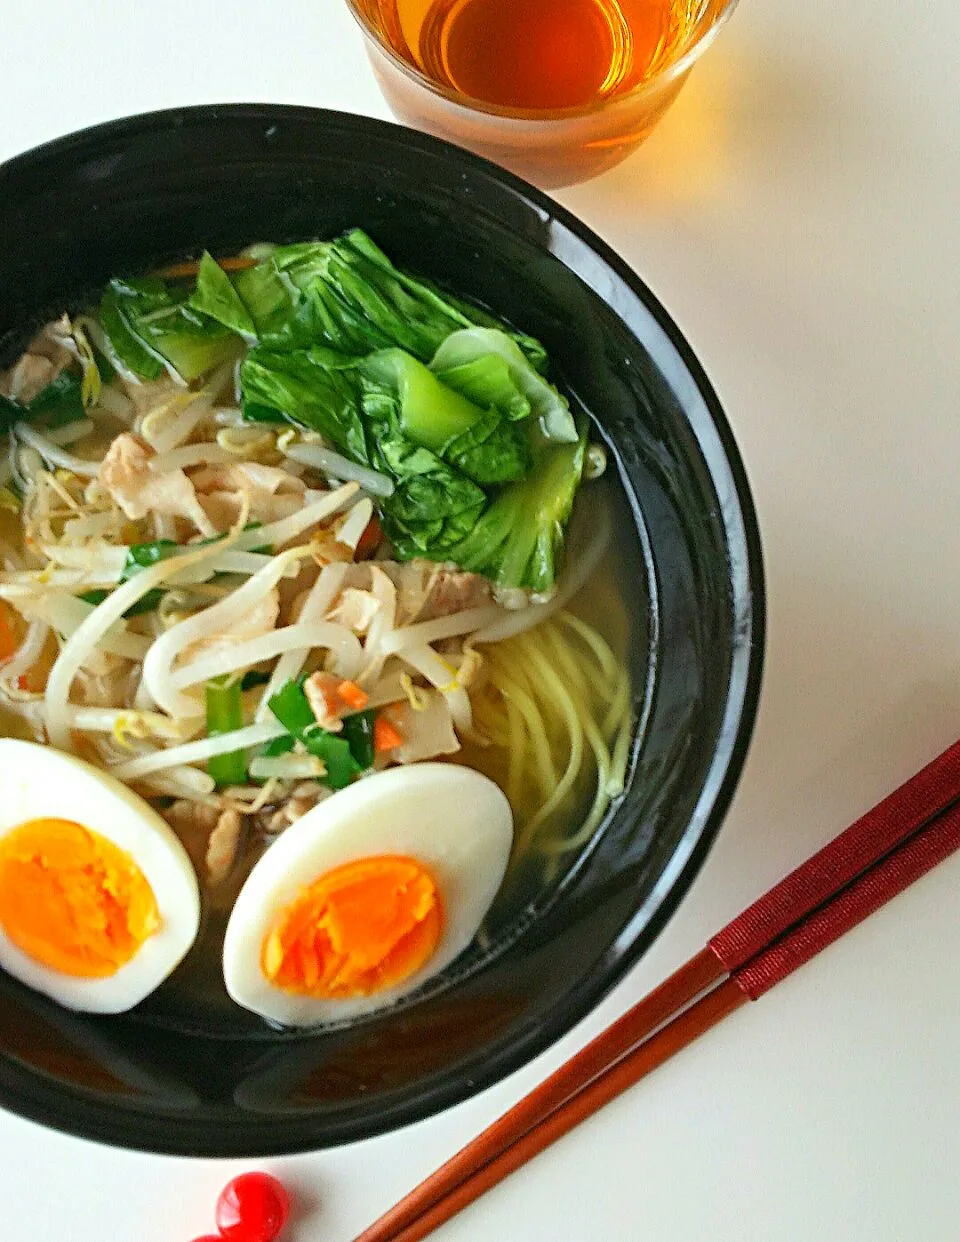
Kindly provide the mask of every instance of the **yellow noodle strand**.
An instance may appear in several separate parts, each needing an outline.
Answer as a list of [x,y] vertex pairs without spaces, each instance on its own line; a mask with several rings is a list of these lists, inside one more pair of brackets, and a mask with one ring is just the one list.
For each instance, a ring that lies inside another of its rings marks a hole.
[[615,680],[621,670],[617,660],[608,644],[596,630],[571,613],[565,611],[560,614],[561,622],[575,631],[595,654],[599,663],[611,681]]
[[506,698],[505,703],[508,726],[508,756],[507,795],[512,805],[518,805],[521,797],[521,783],[523,762],[526,751],[526,742],[522,715],[510,698]]
[[535,759],[534,770],[540,785],[542,796],[547,799],[557,780],[557,773],[547,740],[543,717],[538,707],[526,692],[515,683],[504,688],[505,699],[512,700],[523,717],[528,733],[530,745],[529,749]]
[[530,653],[546,690],[551,692],[567,723],[569,735],[569,755],[566,769],[550,796],[531,821],[528,830],[531,834],[564,800],[571,791],[582,766],[584,749],[584,730],[575,703],[552,667],[539,650]]
[[[520,855],[536,840],[538,850],[548,858],[547,869],[555,870],[562,855],[585,844],[599,825],[612,797],[622,792],[631,740],[630,686],[626,671],[604,639],[591,626],[563,611],[530,631],[486,648],[486,672],[481,686],[473,688],[476,725],[490,745],[506,751],[506,791],[514,811],[517,828],[515,852]],[[594,791],[586,817],[571,834],[570,816],[563,814],[581,783],[588,780]]]
[[609,739],[613,737],[624,718],[628,713],[630,697],[630,684],[625,672],[623,672],[609,707],[603,719],[601,730],[605,738]]
[[602,817],[610,800],[609,786],[610,782],[610,755],[596,723],[592,718],[585,718],[583,722],[586,736],[594,755],[597,767],[596,788],[594,799],[586,820],[574,835],[560,840],[543,842],[544,852],[562,854],[581,847],[589,840]]

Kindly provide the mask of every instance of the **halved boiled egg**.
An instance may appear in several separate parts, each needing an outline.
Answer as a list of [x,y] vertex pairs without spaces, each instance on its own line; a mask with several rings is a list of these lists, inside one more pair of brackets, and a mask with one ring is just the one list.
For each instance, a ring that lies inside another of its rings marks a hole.
[[167,823],[132,791],[91,765],[50,748],[18,740],[0,740],[0,966],[27,985],[76,1010],[105,1013],[125,1012],[147,996],[172,972],[196,938],[201,907],[196,876],[186,851]]
[[237,899],[226,930],[223,960],[226,988],[236,1003],[283,1025],[303,1026],[355,1017],[389,1005],[447,966],[473,939],[503,880],[512,844],[512,813],[507,799],[495,783],[469,768],[439,763],[423,763],[392,769],[367,777],[321,803],[286,830],[255,865]]

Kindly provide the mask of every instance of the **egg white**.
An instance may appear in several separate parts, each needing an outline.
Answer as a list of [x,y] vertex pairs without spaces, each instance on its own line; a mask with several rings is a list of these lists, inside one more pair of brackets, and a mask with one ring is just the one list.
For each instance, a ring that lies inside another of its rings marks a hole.
[[134,957],[113,975],[105,978],[78,978],[63,974],[31,958],[7,938],[0,924],[0,966],[23,983],[74,1010],[116,1014],[132,1008],[154,990],[174,970],[196,938],[200,917],[200,900],[196,875],[185,849],[169,825],[139,796],[97,768],[49,747],[13,739],[0,739],[0,838],[29,820],[53,817],[77,823],[107,839],[134,859],[154,893],[162,926],[146,940]]
[[[244,884],[231,913],[224,942],[223,967],[227,991],[238,1004],[285,1026],[305,1026],[353,1018],[391,1005],[447,966],[473,939],[502,882],[513,842],[512,812],[504,794],[491,780],[468,768],[440,763],[425,763],[390,769],[363,779],[321,803],[286,830],[257,863]],[[310,883],[332,869],[355,860],[384,855],[412,856],[430,871],[443,903],[444,925],[436,950],[423,967],[401,983],[368,996],[331,1000],[293,994],[275,986],[261,971],[261,948],[279,913]]]

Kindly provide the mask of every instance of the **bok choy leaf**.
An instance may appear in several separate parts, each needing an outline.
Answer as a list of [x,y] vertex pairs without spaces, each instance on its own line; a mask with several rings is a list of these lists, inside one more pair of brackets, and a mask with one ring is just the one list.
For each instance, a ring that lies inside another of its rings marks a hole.
[[[376,349],[400,347],[426,363],[450,333],[475,326],[504,328],[502,324],[487,313],[398,269],[362,230],[355,229],[332,241],[300,243],[276,248],[260,264],[232,276],[232,284],[254,322],[260,342],[278,349],[297,349],[320,343],[347,354],[364,355]],[[541,343],[523,333],[508,333],[535,370],[546,370],[546,355]]]
[[365,428],[361,416],[361,395],[355,360],[319,347],[282,353],[259,347],[251,352],[241,365],[240,376],[245,416],[255,421],[268,421],[261,415],[262,410],[276,411],[292,422],[319,432],[337,449],[360,464],[369,464],[370,455]]
[[217,322],[227,329],[252,342],[258,339],[257,329],[250,314],[227,274],[208,252],[204,252],[200,261],[196,286],[187,303],[188,307]]
[[458,372],[464,367],[491,356],[499,357],[506,365],[510,378],[527,400],[547,439],[562,443],[574,443],[577,439],[577,430],[566,399],[534,369],[517,345],[505,332],[494,328],[472,328],[450,334],[438,348],[430,363],[431,370],[441,375],[447,383],[456,382]]
[[513,379],[509,365],[505,359],[497,355],[488,353],[478,356],[475,360],[435,372],[439,381],[483,408],[496,408],[505,418],[515,421],[523,420],[531,414],[531,404]]
[[[396,486],[392,496],[379,502],[385,530],[402,556],[430,555],[463,538],[486,505],[486,496],[482,488],[432,450],[404,436],[397,391],[364,378],[358,360],[316,346],[306,350],[280,353],[258,348],[242,364],[240,374],[244,402],[277,410],[295,423],[320,432],[332,446],[352,460],[389,476]],[[463,455],[475,449],[471,442],[460,447]]]
[[405,437],[414,443],[431,450],[476,483],[487,485],[509,482],[524,477],[531,467],[531,455],[527,435],[502,417],[495,408],[481,408],[444,384],[425,365],[399,348],[372,353],[360,363],[360,372],[365,382],[363,400],[368,416],[392,419]]
[[168,364],[186,381],[197,378],[237,353],[239,342],[235,333],[189,305],[185,292],[175,289],[159,278],[150,277],[133,280],[113,279],[102,296],[100,310],[101,325],[119,359],[136,374],[147,380],[159,379]]
[[461,543],[448,551],[448,556],[464,569],[482,573],[501,586],[517,586],[540,592],[547,590],[553,585],[561,569],[566,527],[582,474],[586,448],[586,426],[580,428],[575,444],[549,445],[541,449],[533,475],[504,489]]

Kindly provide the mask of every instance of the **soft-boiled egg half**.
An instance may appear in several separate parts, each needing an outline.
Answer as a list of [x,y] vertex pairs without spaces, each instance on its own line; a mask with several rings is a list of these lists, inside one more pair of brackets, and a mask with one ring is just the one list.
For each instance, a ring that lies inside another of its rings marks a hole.
[[42,745],[0,738],[0,966],[27,985],[74,1010],[107,1013],[126,1011],[156,989],[178,964],[196,938],[201,907],[196,876],[185,849],[165,821],[132,791],[91,765]]
[[254,866],[237,899],[226,930],[223,960],[226,987],[234,1001],[270,1020],[287,1026],[304,1026],[352,1018],[392,1004],[450,964],[473,939],[503,880],[512,844],[512,813],[507,799],[495,783],[469,768],[439,763],[425,763],[390,769],[363,779],[321,803],[286,830]]

